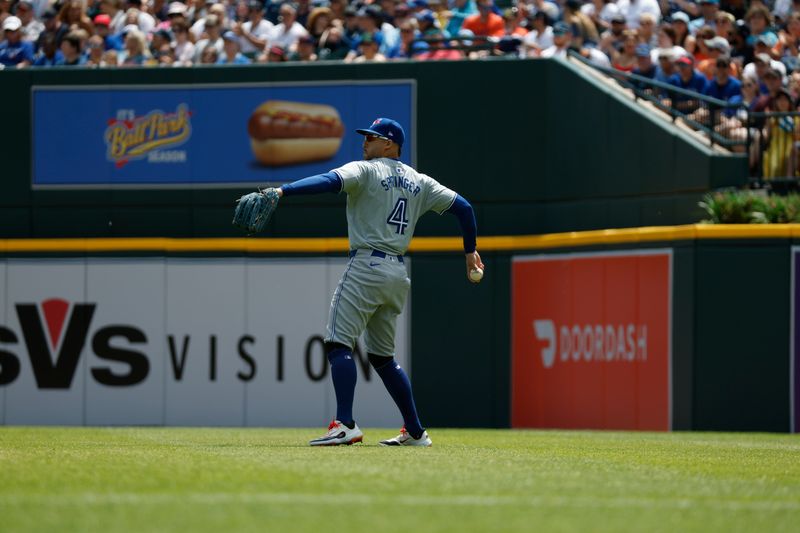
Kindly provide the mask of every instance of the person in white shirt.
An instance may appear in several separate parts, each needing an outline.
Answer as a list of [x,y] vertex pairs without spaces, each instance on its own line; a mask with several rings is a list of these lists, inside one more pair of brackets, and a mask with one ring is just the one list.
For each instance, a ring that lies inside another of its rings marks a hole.
[[661,15],[661,11],[657,0],[618,0],[617,5],[620,11],[626,18],[628,27],[632,29],[638,29],[640,18],[641,13],[650,13],[656,18],[656,24],[660,23]]
[[240,38],[241,52],[246,55],[250,55],[262,52],[265,48],[271,34],[274,30],[274,25],[263,18],[263,3],[259,0],[251,0],[248,5],[248,21],[240,24],[236,22],[232,29]]
[[208,10],[205,16],[199,19],[192,25],[190,30],[196,40],[201,39],[206,30],[206,21],[209,16],[214,15],[216,18],[220,31],[227,29],[226,10],[224,5],[220,3],[214,3]]
[[566,58],[568,50],[572,40],[572,36],[571,29],[568,24],[562,21],[559,21],[553,25],[552,29],[553,39],[553,45],[542,51],[539,57],[546,58],[557,57]]
[[156,25],[156,22],[153,16],[146,12],[142,7],[142,0],[128,0],[128,5],[130,6],[126,13],[126,19],[128,24],[134,24],[138,26],[141,31],[147,35],[152,32]]
[[542,11],[537,11],[532,18],[532,25],[533,29],[524,36],[523,43],[527,57],[538,57],[542,51],[553,46],[553,28],[549,24],[549,19],[546,13]]
[[294,50],[300,37],[308,35],[307,30],[297,22],[296,17],[297,12],[295,7],[289,3],[285,3],[280,8],[279,15],[280,23],[274,27],[269,39],[269,46],[278,46],[286,50]]

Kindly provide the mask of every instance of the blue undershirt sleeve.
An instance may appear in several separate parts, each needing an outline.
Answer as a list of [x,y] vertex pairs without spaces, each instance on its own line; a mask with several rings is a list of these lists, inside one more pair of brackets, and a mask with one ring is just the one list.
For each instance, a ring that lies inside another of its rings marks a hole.
[[332,171],[326,173],[312,176],[301,179],[292,183],[285,184],[281,186],[284,196],[325,193],[323,192],[339,193],[342,189],[343,183],[339,175]]
[[456,197],[450,208],[446,211],[455,215],[458,219],[462,232],[464,249],[465,253],[473,253],[476,249],[477,225],[473,208],[465,198],[456,193]]

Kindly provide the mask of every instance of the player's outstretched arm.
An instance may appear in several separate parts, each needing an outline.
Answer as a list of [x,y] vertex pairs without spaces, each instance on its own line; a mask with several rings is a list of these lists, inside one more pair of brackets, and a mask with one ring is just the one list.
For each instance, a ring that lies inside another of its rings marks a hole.
[[328,172],[328,173],[311,176],[289,184],[283,184],[280,188],[276,189],[279,197],[294,195],[315,194],[327,192],[337,193],[342,190],[342,181],[338,174],[334,172]]
[[454,214],[458,219],[461,226],[466,263],[467,277],[470,282],[477,283],[481,280],[483,275],[484,265],[476,248],[477,226],[473,208],[465,198],[457,194],[453,203],[447,212]]

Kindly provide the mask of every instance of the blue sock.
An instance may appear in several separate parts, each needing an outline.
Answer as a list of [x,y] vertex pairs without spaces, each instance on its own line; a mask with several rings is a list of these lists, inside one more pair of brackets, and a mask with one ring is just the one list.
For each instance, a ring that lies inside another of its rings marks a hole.
[[337,404],[337,410],[336,419],[348,425],[354,421],[352,413],[353,409],[354,395],[357,379],[357,371],[355,362],[352,357],[352,351],[347,347],[342,346],[335,348],[328,352],[327,356],[331,367],[331,374],[336,396]]
[[370,361],[402,414],[406,430],[413,438],[419,438],[424,430],[421,425],[417,412],[412,392],[410,381],[407,375],[393,357],[384,357],[369,355]]

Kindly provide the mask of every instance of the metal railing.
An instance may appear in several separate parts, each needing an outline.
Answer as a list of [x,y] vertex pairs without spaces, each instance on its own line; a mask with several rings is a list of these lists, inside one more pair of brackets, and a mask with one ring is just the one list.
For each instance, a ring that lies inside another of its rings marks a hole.
[[669,116],[673,122],[680,122],[704,136],[712,147],[716,145],[733,152],[745,153],[748,157],[750,174],[750,186],[756,188],[767,186],[777,192],[800,190],[800,112],[753,112],[743,103],[731,103],[641,76],[593,64],[578,53],[570,51],[570,58],[577,60],[604,74],[632,93],[635,99],[645,101]]

